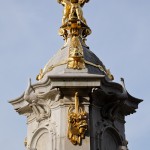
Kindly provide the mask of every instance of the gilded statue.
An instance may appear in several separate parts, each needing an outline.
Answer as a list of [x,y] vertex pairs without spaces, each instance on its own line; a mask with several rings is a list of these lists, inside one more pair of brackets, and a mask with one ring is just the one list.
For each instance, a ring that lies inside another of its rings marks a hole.
[[85,24],[86,24],[86,21],[84,17],[83,18],[83,14],[82,7],[85,6],[83,5],[89,1],[90,0],[57,0],[58,2],[59,3],[63,5],[64,7],[62,22],[63,25],[68,21],[71,19],[75,18],[75,17],[81,21]]

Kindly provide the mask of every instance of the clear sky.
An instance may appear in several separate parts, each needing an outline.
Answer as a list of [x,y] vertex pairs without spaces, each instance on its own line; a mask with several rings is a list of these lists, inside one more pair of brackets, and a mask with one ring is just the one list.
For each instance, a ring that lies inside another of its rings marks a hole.
[[[30,76],[35,83],[35,78],[39,71],[63,44],[63,40],[57,33],[61,24],[61,20],[63,7],[58,4],[56,0],[0,0],[0,145],[0,149],[7,150],[24,150],[24,139],[26,136],[26,119],[24,116],[20,116],[14,111],[12,106],[7,101],[18,97],[23,93],[26,88],[28,80]],[[111,71],[115,78],[115,82],[120,82],[120,77],[125,78],[126,87],[130,94],[139,98],[144,99],[144,102],[140,104],[136,114],[126,117],[126,135],[129,142],[129,150],[149,150],[150,130],[150,79],[150,16],[150,0],[90,0],[90,2],[84,6],[84,15],[93,32],[87,39],[87,43],[92,51],[96,54]]]

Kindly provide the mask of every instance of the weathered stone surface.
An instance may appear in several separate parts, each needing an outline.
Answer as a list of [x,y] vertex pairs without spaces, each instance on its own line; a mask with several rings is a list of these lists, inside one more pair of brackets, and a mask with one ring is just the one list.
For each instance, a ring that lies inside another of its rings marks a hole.
[[[121,149],[127,148],[126,143],[125,132],[124,128],[125,120],[124,121],[125,116],[134,113],[137,108],[138,104],[142,101],[133,97],[125,90],[124,84],[120,84],[108,81],[103,75],[98,75],[83,73],[67,73],[64,75],[50,75],[44,78],[36,84],[33,85],[29,82],[27,89],[23,95],[17,99],[10,102],[18,113],[27,116],[27,124],[28,128],[27,135],[27,150],[35,149],[40,150],[66,150],[70,149],[77,150],[84,150],[82,149],[91,150],[103,150],[105,149],[116,150],[116,146]],[[82,106],[84,106],[86,111],[88,114],[88,129],[86,133],[85,139],[83,139],[81,145],[74,145],[69,141],[67,136],[68,124],[68,109],[70,105],[74,105],[74,97],[75,91],[79,93],[80,102]],[[111,145],[111,149],[106,145]]]
[[35,84],[33,86],[30,79],[28,86],[23,95],[18,98],[11,101],[10,102],[18,113],[27,117],[27,137],[25,141],[26,150],[127,150],[127,141],[125,135],[125,116],[134,113],[138,107],[138,104],[142,101],[131,96],[126,90],[123,79],[121,80],[121,84],[112,82],[113,78],[108,68],[107,70],[102,62],[88,47],[85,42],[87,37],[91,32],[90,28],[87,25],[86,21],[83,16],[82,6],[90,0],[80,1],[76,0],[66,1],[58,0],[64,7],[64,13],[62,21],[63,25],[60,27],[59,34],[65,38],[65,45],[50,59],[43,69],[41,69],[39,74],[36,79],[39,81]]

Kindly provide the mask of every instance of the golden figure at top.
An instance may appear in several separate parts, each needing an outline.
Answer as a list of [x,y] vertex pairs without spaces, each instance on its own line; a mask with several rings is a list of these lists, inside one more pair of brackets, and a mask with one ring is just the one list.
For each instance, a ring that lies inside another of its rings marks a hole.
[[63,25],[68,21],[75,18],[75,17],[81,21],[85,24],[86,24],[86,21],[84,17],[83,18],[83,14],[82,7],[85,6],[83,5],[89,1],[90,0],[57,0],[59,4],[60,2],[64,7],[62,22]]
[[62,20],[62,24],[65,24],[66,21],[68,21],[70,12],[71,6],[70,0],[57,0],[59,4],[60,2],[64,7],[63,16]]

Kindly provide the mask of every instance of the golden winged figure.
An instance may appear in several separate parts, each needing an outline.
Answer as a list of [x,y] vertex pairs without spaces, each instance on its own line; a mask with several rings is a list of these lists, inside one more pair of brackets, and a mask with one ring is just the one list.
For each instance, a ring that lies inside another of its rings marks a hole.
[[63,25],[68,21],[74,17],[76,17],[85,24],[86,24],[86,21],[84,17],[83,18],[83,14],[82,7],[85,6],[83,5],[89,1],[90,0],[57,0],[58,2],[59,3],[63,5],[64,7],[62,22],[62,26]]

